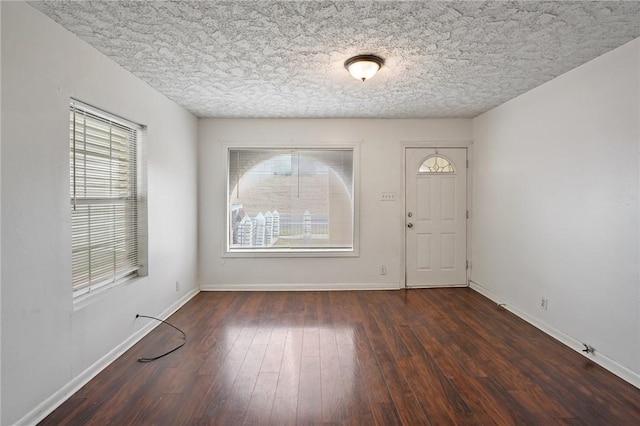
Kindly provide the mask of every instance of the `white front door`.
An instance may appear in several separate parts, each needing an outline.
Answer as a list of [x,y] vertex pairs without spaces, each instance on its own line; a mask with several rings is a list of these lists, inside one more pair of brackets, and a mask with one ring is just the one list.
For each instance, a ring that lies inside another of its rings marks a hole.
[[467,208],[466,204],[467,168],[467,148],[407,148],[405,156],[405,175],[406,206],[405,215],[406,247],[406,287],[462,286],[467,284]]

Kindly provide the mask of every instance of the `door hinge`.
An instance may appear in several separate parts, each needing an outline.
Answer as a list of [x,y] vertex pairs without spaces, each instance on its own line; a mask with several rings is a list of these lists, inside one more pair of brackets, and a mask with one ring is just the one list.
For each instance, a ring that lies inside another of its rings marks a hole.
[[469,161],[467,158],[466,163],[466,168],[469,168]]
[[469,219],[469,210],[466,210],[466,219]]
[[466,268],[468,271],[469,267],[469,262],[467,259],[466,264]]

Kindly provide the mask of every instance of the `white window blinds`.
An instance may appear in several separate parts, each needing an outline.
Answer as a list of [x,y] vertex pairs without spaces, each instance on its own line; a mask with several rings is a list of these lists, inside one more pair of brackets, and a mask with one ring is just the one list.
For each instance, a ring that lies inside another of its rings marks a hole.
[[70,108],[70,189],[72,232],[72,283],[75,296],[87,293],[94,289],[135,274],[139,267],[138,252],[137,146],[140,126],[113,118],[107,114],[72,101]]

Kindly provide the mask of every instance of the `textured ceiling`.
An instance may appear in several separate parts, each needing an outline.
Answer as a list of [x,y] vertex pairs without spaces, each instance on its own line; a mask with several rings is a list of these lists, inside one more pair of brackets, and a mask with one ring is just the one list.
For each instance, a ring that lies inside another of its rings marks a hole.
[[[365,117],[388,118],[473,117],[523,93],[640,35],[640,1],[599,2],[533,1],[522,2],[334,1],[252,1],[137,1],[35,2],[29,3],[182,106],[201,117]],[[342,65],[351,55],[373,53],[383,57],[387,63],[375,77],[364,84],[351,77]]]

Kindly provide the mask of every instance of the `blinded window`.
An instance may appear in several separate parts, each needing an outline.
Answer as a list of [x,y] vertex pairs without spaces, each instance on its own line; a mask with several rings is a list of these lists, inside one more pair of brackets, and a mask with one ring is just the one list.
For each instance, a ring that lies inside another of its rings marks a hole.
[[70,187],[72,238],[72,284],[75,296],[88,293],[95,289],[135,275],[139,268],[138,251],[138,228],[137,151],[140,126],[113,117],[109,114],[72,101],[70,108]]
[[230,149],[228,160],[228,213],[227,252],[314,252],[331,251],[354,252],[354,149],[253,149]]

